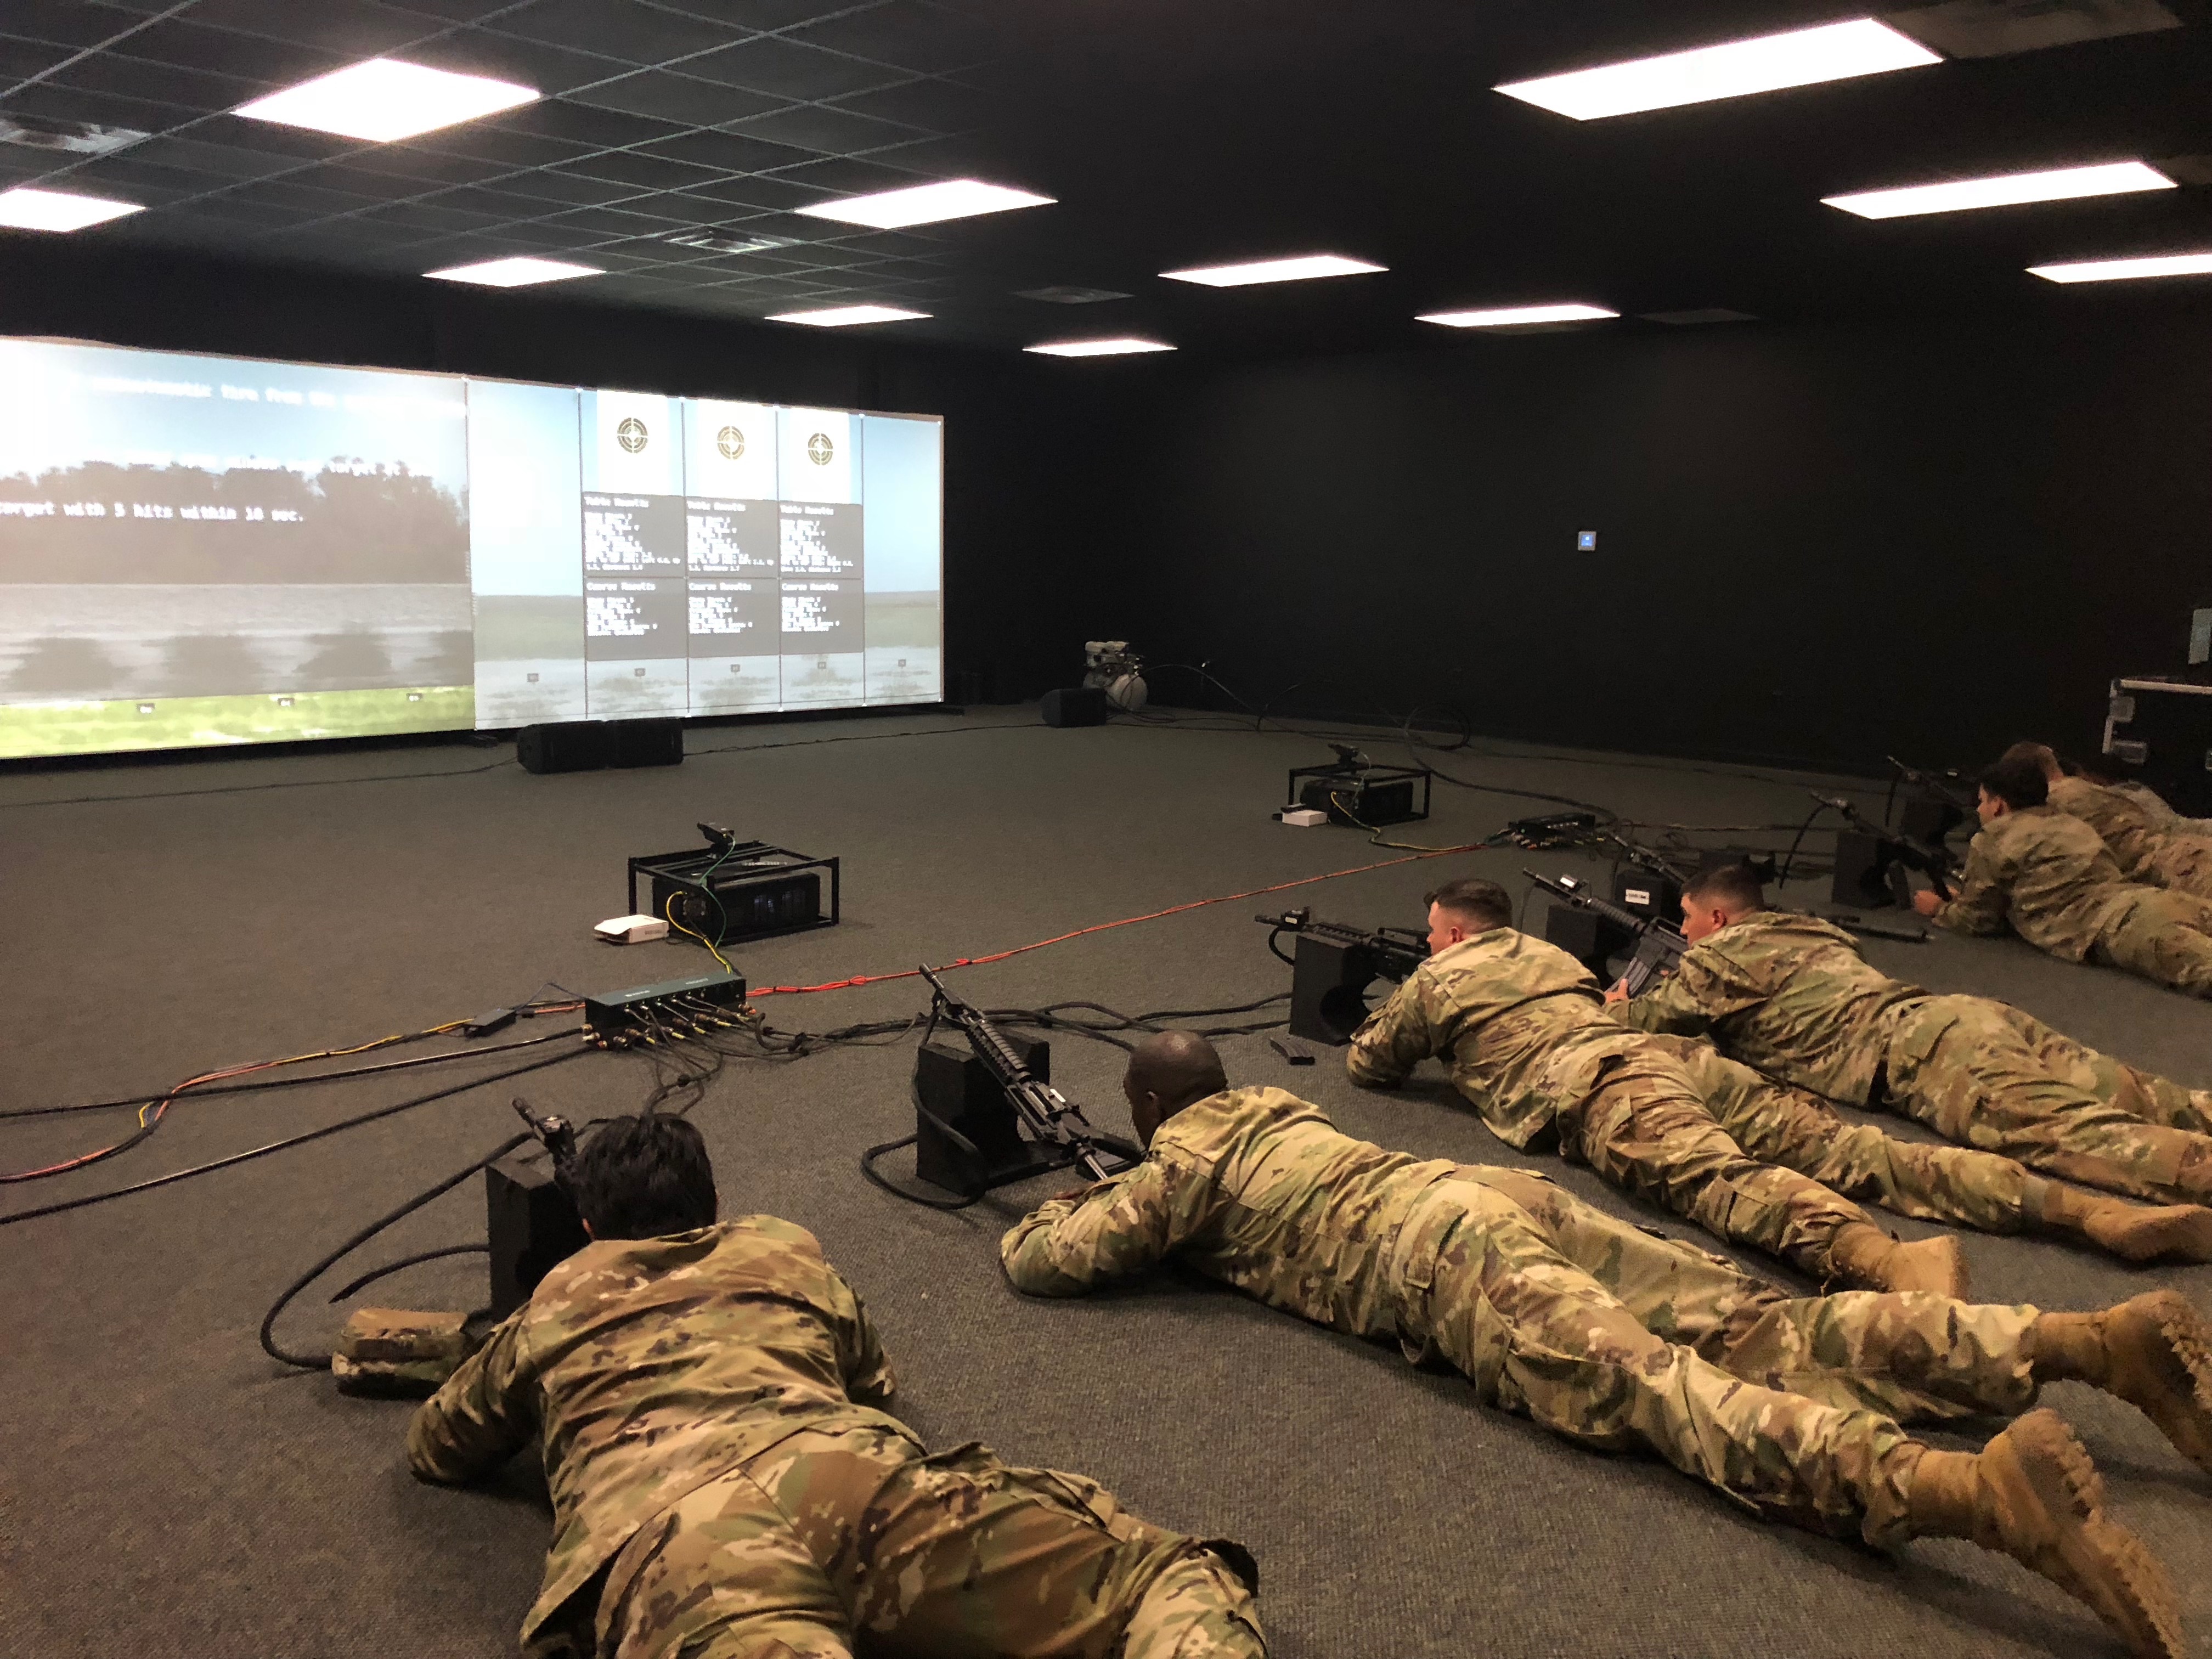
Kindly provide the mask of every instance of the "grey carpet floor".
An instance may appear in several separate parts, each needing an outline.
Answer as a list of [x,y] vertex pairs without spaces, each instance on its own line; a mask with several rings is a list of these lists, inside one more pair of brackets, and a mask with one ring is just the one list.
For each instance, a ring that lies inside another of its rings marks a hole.
[[[131,1095],[222,1065],[412,1030],[527,996],[544,981],[599,991],[696,970],[694,946],[605,947],[587,929],[621,908],[624,858],[690,844],[697,818],[846,860],[844,925],[740,951],[755,984],[801,984],[999,950],[1087,924],[1382,859],[1351,830],[1289,830],[1268,820],[1285,767],[1326,757],[1298,737],[1132,727],[1056,732],[1012,709],[701,733],[680,769],[537,778],[471,748],[234,758],[0,777],[0,1098],[11,1106]],[[1000,1280],[995,1237],[1049,1179],[953,1216],[904,1206],[861,1182],[858,1151],[910,1128],[911,1042],[725,1069],[696,1112],[716,1156],[726,1212],[769,1210],[811,1227],[867,1300],[901,1371],[902,1412],[935,1444],[982,1439],[1009,1459],[1087,1471],[1162,1523],[1245,1540],[1260,1559],[1274,1650],[1289,1659],[1546,1655],[2100,1655],[2118,1651],[2090,1615],[2012,1565],[1960,1543],[1917,1543],[1892,1558],[1760,1522],[1646,1457],[1593,1454],[1475,1403],[1464,1384],[1178,1276],[1084,1303],[1028,1303]],[[526,1456],[489,1488],[462,1493],[417,1486],[403,1466],[404,1403],[359,1401],[264,1358],[254,1329],[275,1292],[328,1247],[512,1132],[511,1092],[580,1117],[635,1107],[650,1082],[635,1057],[595,1055],[165,1189],[0,1231],[0,1652],[28,1656],[491,1656],[512,1652],[549,1534],[543,1480]],[[968,995],[1001,1006],[1085,998],[1127,1010],[1233,1003],[1286,988],[1246,899],[1080,939],[963,975]],[[2106,971],[2063,965],[2010,942],[1945,939],[1869,954],[1922,985],[2004,996],[2085,1040],[2197,1085],[2212,1084],[2212,1010]],[[1490,748],[1449,763],[1469,778],[1600,800],[1638,820],[1712,824],[1797,821],[1806,781],[1622,757]],[[0,1193],[10,1210],[187,1166],[469,1075],[452,1069],[181,1103],[150,1143],[100,1167]],[[2154,1542],[2180,1583],[2195,1632],[2212,1636],[2212,1487],[2129,1409],[2067,1384],[2049,1392],[2096,1452],[2123,1517]],[[1434,1075],[1395,1097],[1362,1095],[1331,1065],[1292,1071],[1258,1037],[1225,1045],[1233,1078],[1306,1093],[1352,1132],[1428,1157],[1538,1164],[1595,1203],[1637,1213],[1583,1171],[1504,1150]],[[2165,1281],[2212,1300],[2212,1269],[2133,1270],[2046,1242],[1966,1237],[1981,1297],[2088,1309]],[[1357,923],[1419,921],[1419,892],[1450,870],[1520,880],[1510,849],[1383,869],[1279,896]],[[922,1006],[911,981],[763,1004],[783,1030],[903,1016]],[[481,1189],[472,1182],[377,1242],[348,1268],[483,1236]],[[0,1167],[31,1167],[95,1145],[113,1115],[0,1122]],[[1126,1129],[1114,1049],[1064,1037],[1054,1073],[1104,1126]],[[1449,789],[1412,841],[1471,841],[1538,804]],[[459,1257],[387,1282],[378,1300],[466,1308],[482,1300],[481,1260]],[[287,1316],[287,1341],[327,1343],[336,1276]],[[1599,867],[1552,854],[1538,867]]]

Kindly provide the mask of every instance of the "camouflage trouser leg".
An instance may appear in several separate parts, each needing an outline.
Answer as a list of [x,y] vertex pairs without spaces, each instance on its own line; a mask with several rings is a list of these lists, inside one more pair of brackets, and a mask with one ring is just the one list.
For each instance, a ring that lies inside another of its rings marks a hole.
[[1892,1029],[1884,1062],[1887,1101],[1944,1135],[2081,1183],[2143,1199],[2203,1202],[2212,1191],[2212,1137],[2145,1122],[2055,1075],[2028,1045],[2001,1006],[1971,997],[1937,997],[1909,1006]]
[[1686,1073],[1656,1055],[1607,1069],[1591,1094],[1559,1118],[1562,1153],[1582,1159],[1609,1183],[1692,1219],[1717,1237],[1778,1255],[1814,1278],[1826,1277],[1834,1237],[1844,1225],[1868,1221],[1864,1212],[1802,1174],[1753,1161],[1724,1131],[1697,1097]]
[[600,1653],[614,1659],[844,1659],[859,1647],[994,1659],[1257,1659],[1265,1654],[1249,1589],[1213,1548],[1135,1519],[1086,1477],[1005,1466],[978,1445],[925,1457],[902,1437],[877,1429],[800,1433],[684,1498],[641,1532],[617,1558],[599,1607]]
[[1434,1201],[1461,1203],[1466,1213],[1429,1257],[1401,1264],[1404,1325],[1471,1378],[1481,1397],[1575,1440],[1608,1449],[1650,1448],[1674,1467],[1765,1515],[1834,1535],[1885,1544],[1903,1535],[1909,1477],[1922,1449],[1893,1419],[1870,1411],[1844,1409],[1748,1383],[1653,1334],[1595,1278],[1555,1249],[1533,1217],[1503,1193],[1472,1182],[1446,1181]]
[[2096,960],[2199,997],[2212,997],[2212,902],[2190,894],[2146,889],[2120,919],[2094,941],[2091,956]]
[[1779,1084],[1692,1038],[1663,1039],[1682,1060],[1716,1120],[1751,1158],[1796,1171],[1847,1199],[1872,1203],[1892,1212],[2002,1234],[2019,1233],[2033,1220],[2024,1200],[2030,1172],[2010,1158],[1968,1148],[1899,1140],[1874,1125],[1848,1124],[1825,1099]]
[[1559,1255],[1589,1275],[1646,1329],[1744,1381],[1847,1409],[1863,1407],[1906,1424],[1988,1413],[2014,1415],[2032,1404],[2035,1392],[2021,1341],[2034,1310],[1969,1304],[1929,1295],[1858,1292],[1800,1298],[1685,1242],[1665,1239],[1583,1202],[1545,1178],[1525,1171],[1483,1168],[1465,1176],[1520,1204]]
[[2158,886],[2212,900],[2212,841],[2198,836],[2170,834],[2148,860],[2148,876]]
[[2009,1023],[2034,1056],[2051,1074],[2133,1117],[2152,1123],[2201,1133],[2212,1133],[2212,1091],[2193,1091],[2159,1075],[2145,1072],[2091,1048],[2041,1024],[2023,1012],[2003,1004],[1989,1005]]

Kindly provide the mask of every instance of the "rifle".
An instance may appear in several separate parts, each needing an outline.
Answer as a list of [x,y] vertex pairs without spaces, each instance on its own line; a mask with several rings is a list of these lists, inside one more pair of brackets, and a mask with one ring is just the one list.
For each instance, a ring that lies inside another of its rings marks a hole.
[[1271,927],[1270,946],[1280,933],[1290,933],[1368,953],[1374,969],[1372,976],[1401,982],[1413,972],[1429,955],[1426,936],[1414,930],[1387,927],[1366,930],[1315,919],[1310,908],[1299,908],[1275,916],[1259,915],[1254,920]]
[[1886,756],[1886,760],[1897,775],[1899,781],[1925,791],[1964,817],[1972,816],[1977,803],[1973,795],[1962,790],[1963,781],[1954,773],[1938,775],[1910,766],[1893,756]]
[[920,967],[935,997],[932,1018],[946,1019],[963,1031],[978,1061],[1000,1090],[1030,1136],[1044,1148],[1051,1160],[1043,1168],[1079,1165],[1093,1181],[1103,1181],[1133,1166],[1133,1162],[1112,1140],[1094,1132],[1079,1109],[1049,1085],[1038,1080],[988,1015],[951,994],[931,968]]
[[1679,930],[1658,916],[1643,916],[1590,894],[1578,879],[1568,875],[1553,881],[1524,867],[1523,875],[1569,904],[1590,912],[1634,935],[1632,961],[1620,976],[1620,984],[1631,997],[1639,994],[1661,975],[1671,972],[1690,945]]
[[574,1127],[562,1116],[540,1115],[525,1097],[515,1097],[510,1103],[546,1151],[557,1181],[565,1183],[578,1148]]
[[1928,877],[1940,896],[1948,902],[1955,896],[1953,881],[1957,862],[1947,845],[1940,843],[1932,848],[1899,832],[1875,823],[1845,798],[1826,796],[1813,790],[1812,799],[1842,815],[1853,830],[1874,841],[1885,852],[1891,865],[1917,871]]

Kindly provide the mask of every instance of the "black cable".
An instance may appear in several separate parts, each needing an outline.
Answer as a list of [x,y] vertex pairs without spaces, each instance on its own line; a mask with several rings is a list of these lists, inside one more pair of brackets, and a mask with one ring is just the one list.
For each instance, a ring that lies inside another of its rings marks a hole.
[[908,1202],[944,1212],[955,1212],[972,1206],[983,1196],[980,1193],[956,1200],[940,1200],[904,1188],[878,1172],[874,1167],[875,1159],[884,1154],[917,1143],[919,1132],[868,1148],[860,1157],[860,1166],[864,1177],[878,1188]]
[[476,775],[518,763],[512,757],[477,767],[384,775],[362,777],[291,780],[255,784],[215,787],[208,788],[0,802],[0,809],[11,810],[70,805],[176,799],[304,787]]
[[1829,809],[1822,803],[1815,805],[1808,814],[1801,826],[1777,874],[1777,887],[1786,886],[1800,845],[1804,836],[1820,813]]
[[[193,1098],[296,1086],[352,1079],[457,1060],[513,1051],[573,1036],[574,1032],[565,1030],[505,1043],[447,1051],[441,1054],[278,1079],[195,1087],[185,1092]],[[62,1105],[0,1109],[0,1121],[149,1105],[170,1096],[160,1091],[125,1099]]]
[[334,1304],[353,1295],[373,1282],[410,1267],[434,1260],[467,1254],[488,1254],[490,1247],[487,1242],[452,1245],[416,1253],[374,1268],[331,1295],[328,1299],[329,1304]]
[[361,1114],[331,1125],[124,1187],[0,1215],[0,1227],[81,1208],[166,1186],[280,1152],[468,1091],[596,1052],[589,1048],[580,1048]]
[[356,1248],[458,1185],[533,1137],[527,1129],[508,1139],[495,1150],[407,1201],[351,1237],[283,1290],[261,1322],[258,1334],[261,1346],[272,1358],[304,1370],[328,1370],[331,1355],[295,1353],[278,1347],[272,1336],[274,1324],[286,1306],[314,1279]]

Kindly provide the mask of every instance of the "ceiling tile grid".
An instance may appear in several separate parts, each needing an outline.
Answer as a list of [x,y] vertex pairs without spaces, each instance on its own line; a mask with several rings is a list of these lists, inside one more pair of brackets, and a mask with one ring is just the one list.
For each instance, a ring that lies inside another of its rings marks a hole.
[[[2027,263],[2212,245],[2212,174],[2175,172],[2182,190],[1867,226],[1820,204],[1821,196],[2009,167],[2212,153],[2212,0],[1948,0],[1887,15],[1947,52],[1942,66],[1704,106],[1580,123],[1493,94],[1498,82],[1852,15],[1838,0],[1719,0],[1656,9],[1645,1],[1410,0],[1368,14],[1320,0],[5,0],[0,6],[0,183],[118,196],[147,210],[79,234],[87,240],[404,276],[517,252],[568,258],[606,271],[573,289],[613,302],[762,317],[805,301],[898,302],[933,315],[899,331],[1011,348],[1090,326],[1231,349],[1305,350],[1420,342],[1419,311],[1590,301],[1632,319],[1720,313],[1777,319],[1869,307],[2039,302]],[[538,102],[401,142],[373,145],[231,114],[248,100],[378,54],[532,86]],[[796,211],[837,197],[972,176],[1058,197],[1059,206],[893,232],[827,222]],[[1389,266],[1385,273],[1265,289],[1185,291],[1158,273],[1196,264],[1328,251]],[[1074,314],[1020,295],[1069,289],[1118,295]],[[2074,13],[2127,15],[2126,27],[2077,27]]]

